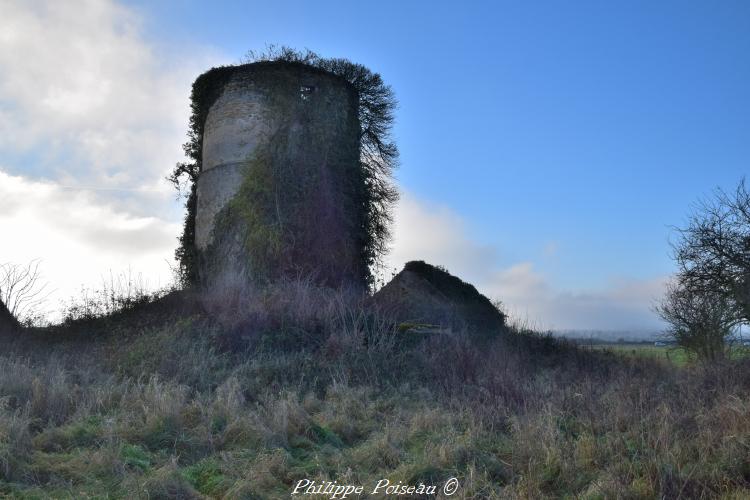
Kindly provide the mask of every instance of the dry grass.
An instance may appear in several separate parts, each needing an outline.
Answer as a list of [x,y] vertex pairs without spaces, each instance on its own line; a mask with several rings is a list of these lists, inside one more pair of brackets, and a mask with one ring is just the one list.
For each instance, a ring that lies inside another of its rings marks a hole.
[[400,337],[396,326],[367,308],[366,301],[352,293],[317,289],[308,283],[290,282],[265,291],[225,290],[202,298],[202,312],[129,333],[126,343],[117,335],[51,343],[45,340],[13,343],[0,356],[0,495],[33,498],[61,497],[166,498],[287,498],[295,482],[303,478],[373,485],[381,478],[413,484],[457,477],[462,485],[457,498],[746,498],[750,491],[750,363],[738,360],[709,368],[668,366],[651,361],[578,350],[572,346],[526,332],[479,346],[462,337],[436,336],[416,344]]

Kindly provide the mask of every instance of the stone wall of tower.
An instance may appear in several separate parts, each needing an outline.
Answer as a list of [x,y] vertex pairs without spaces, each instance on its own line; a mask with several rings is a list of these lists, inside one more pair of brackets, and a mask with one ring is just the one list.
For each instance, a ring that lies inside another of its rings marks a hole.
[[216,92],[217,97],[208,110],[203,128],[202,171],[198,179],[195,239],[200,258],[201,281],[208,282],[228,274],[253,279],[273,280],[285,275],[309,276],[328,285],[357,283],[363,274],[359,239],[362,223],[358,205],[364,188],[359,165],[359,139],[358,102],[356,92],[348,82],[334,75],[305,65],[284,63],[257,63],[236,67]]

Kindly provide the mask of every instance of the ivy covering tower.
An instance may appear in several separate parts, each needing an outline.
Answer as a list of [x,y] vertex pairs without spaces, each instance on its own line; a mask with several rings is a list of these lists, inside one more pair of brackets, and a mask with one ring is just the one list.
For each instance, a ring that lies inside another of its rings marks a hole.
[[396,102],[391,89],[375,74],[363,66],[341,59],[323,59],[313,53],[274,48],[261,55],[250,54],[247,64],[214,68],[197,78],[193,86],[189,139],[184,148],[191,162],[178,164],[170,178],[179,188],[188,183],[187,213],[177,255],[184,284],[207,284],[227,274],[245,276],[254,281],[272,281],[284,276],[308,276],[326,285],[373,285],[373,270],[386,250],[392,206],[398,196],[390,178],[399,156],[390,134]]

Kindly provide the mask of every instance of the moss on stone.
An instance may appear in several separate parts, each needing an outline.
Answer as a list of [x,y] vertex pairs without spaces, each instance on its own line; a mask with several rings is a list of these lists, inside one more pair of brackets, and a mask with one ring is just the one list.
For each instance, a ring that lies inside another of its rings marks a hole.
[[[190,186],[184,230],[176,253],[185,285],[199,282],[197,267],[207,265],[207,255],[198,255],[195,246],[195,183],[202,170],[204,129],[209,111],[231,80],[239,75],[252,73],[255,79],[272,78],[274,85],[291,87],[267,95],[273,113],[287,113],[291,107],[308,104],[299,100],[300,87],[294,88],[290,80],[278,77],[287,72],[308,72],[338,79],[352,89],[356,113],[362,120],[355,125],[357,129],[358,154],[348,155],[335,147],[325,153],[330,172],[344,180],[339,187],[343,194],[340,209],[354,245],[353,252],[357,261],[354,281],[372,285],[374,281],[371,270],[385,251],[390,217],[390,207],[397,197],[389,178],[390,170],[396,164],[398,151],[389,138],[396,103],[390,88],[384,85],[380,77],[361,66],[342,59],[323,59],[310,53],[304,55],[284,48],[281,54],[269,54],[250,64],[213,68],[197,78],[193,86],[189,138],[184,148],[191,162],[178,164],[170,178],[179,188],[181,179],[187,176]],[[299,189],[307,179],[291,178],[290,172],[299,176],[302,169],[292,167],[288,173],[278,169],[292,166],[288,159],[280,156],[284,139],[278,136],[267,150],[248,159],[243,182],[237,195],[221,216],[223,226],[239,232],[248,257],[256,271],[269,267],[279,256],[280,246],[300,240],[286,230],[295,226],[288,221],[300,221],[308,208],[300,204],[285,205],[287,220],[277,216],[275,220],[269,216],[269,207],[279,208],[282,201],[309,200],[308,193]],[[308,136],[304,138],[308,148],[318,148],[325,144],[325,137]],[[274,189],[272,193],[262,184],[267,181],[284,185],[284,190]],[[288,262],[285,267],[309,270],[305,263]],[[317,269],[324,275],[333,273],[332,269]],[[308,175],[316,175],[315,169],[309,169]],[[315,106],[308,105],[310,112],[314,114]],[[249,227],[243,234],[242,225]]]
[[232,78],[231,85],[237,87],[246,86],[264,95],[261,121],[277,127],[271,136],[250,154],[241,168],[242,180],[236,193],[214,220],[213,246],[203,258],[205,274],[214,275],[217,267],[231,261],[232,272],[246,273],[255,281],[270,281],[285,275],[308,275],[328,285],[366,283],[368,267],[359,254],[363,245],[362,230],[364,215],[361,209],[362,193],[365,187],[358,156],[358,123],[356,119],[356,93],[350,89],[349,103],[327,102],[334,98],[340,99],[340,90],[349,88],[348,83],[334,91],[322,91],[312,99],[300,99],[300,82],[305,80],[308,68],[266,64],[260,72],[257,66],[246,67],[244,73],[238,70]]

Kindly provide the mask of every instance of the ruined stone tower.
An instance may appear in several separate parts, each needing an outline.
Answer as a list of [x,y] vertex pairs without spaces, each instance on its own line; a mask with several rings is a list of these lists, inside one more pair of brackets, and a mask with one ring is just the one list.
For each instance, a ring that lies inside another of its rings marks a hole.
[[360,238],[363,225],[358,207],[365,188],[359,162],[358,93],[346,80],[305,64],[282,62],[263,62],[213,69],[200,76],[193,87],[199,90],[205,118],[202,128],[202,166],[196,187],[195,245],[198,252],[200,280],[207,283],[227,275],[244,276],[252,280],[273,280],[285,275],[310,276],[326,285],[361,284],[364,274]]

